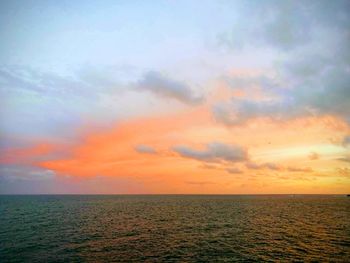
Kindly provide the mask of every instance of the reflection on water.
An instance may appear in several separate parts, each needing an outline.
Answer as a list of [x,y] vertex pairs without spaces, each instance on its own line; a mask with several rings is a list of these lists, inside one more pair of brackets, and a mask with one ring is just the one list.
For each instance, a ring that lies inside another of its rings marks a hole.
[[339,261],[344,262],[350,259],[350,198],[345,196],[177,196],[139,196],[0,196],[0,262],[106,262],[110,261],[125,262],[165,262],[260,261],[266,260]]

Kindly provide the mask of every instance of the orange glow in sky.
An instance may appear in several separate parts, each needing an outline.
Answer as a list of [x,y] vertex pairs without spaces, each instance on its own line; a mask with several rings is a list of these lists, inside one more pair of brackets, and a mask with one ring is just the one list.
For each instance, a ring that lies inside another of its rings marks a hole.
[[[283,193],[350,193],[350,111],[349,16],[338,3],[331,9],[322,2],[315,4],[284,1],[272,4],[268,2],[210,1],[201,4],[200,11],[193,4],[176,1],[162,5],[151,3],[148,8],[130,3],[107,8],[103,5],[93,4],[93,11],[73,6],[66,12],[49,6],[18,11],[18,21],[12,22],[13,17],[4,16],[3,24],[9,27],[0,31],[0,37],[3,41],[0,54],[0,138],[0,193],[199,193],[224,194]],[[45,10],[45,18],[35,10]],[[335,14],[325,16],[326,10]],[[48,21],[47,17],[57,18]]]

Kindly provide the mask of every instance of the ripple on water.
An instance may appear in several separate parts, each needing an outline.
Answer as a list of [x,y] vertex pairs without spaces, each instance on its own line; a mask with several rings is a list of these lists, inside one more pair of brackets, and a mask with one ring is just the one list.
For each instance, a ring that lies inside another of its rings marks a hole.
[[26,262],[30,261],[45,262],[94,262],[99,261],[140,262],[251,261],[288,261],[292,260],[309,261],[347,261],[350,257],[350,199],[342,196],[296,196],[292,198],[288,196],[0,196],[0,262]]

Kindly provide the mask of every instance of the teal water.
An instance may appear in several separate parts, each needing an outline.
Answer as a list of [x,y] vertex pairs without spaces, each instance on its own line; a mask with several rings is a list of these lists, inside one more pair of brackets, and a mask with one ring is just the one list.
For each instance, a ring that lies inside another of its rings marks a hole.
[[230,262],[281,261],[350,262],[350,198],[345,196],[212,196],[198,195],[112,196],[66,196],[44,195],[42,196],[0,196],[0,262]]

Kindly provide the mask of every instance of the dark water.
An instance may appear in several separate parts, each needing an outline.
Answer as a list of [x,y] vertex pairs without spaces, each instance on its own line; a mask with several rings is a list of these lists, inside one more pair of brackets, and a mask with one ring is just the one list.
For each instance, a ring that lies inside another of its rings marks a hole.
[[262,261],[327,261],[350,262],[350,198],[345,196],[165,196],[0,196],[0,262],[160,262],[207,262]]

